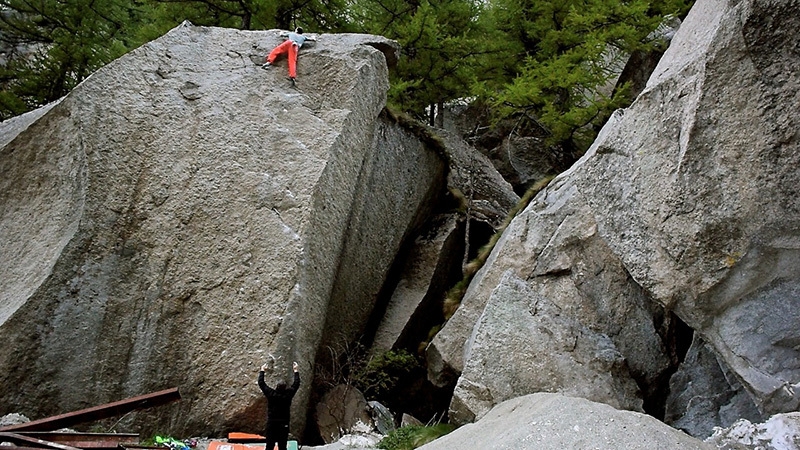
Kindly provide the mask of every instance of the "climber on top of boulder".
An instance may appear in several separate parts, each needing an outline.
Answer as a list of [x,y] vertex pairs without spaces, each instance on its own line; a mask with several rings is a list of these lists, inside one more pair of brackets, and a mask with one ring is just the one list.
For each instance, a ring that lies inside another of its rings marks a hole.
[[297,27],[294,32],[282,33],[281,36],[286,37],[285,41],[274,48],[266,58],[266,62],[261,66],[266,69],[273,65],[277,58],[283,54],[287,54],[289,70],[289,78],[294,86],[297,74],[296,69],[298,55],[298,51],[306,41],[315,41],[315,38],[304,36],[302,27]]

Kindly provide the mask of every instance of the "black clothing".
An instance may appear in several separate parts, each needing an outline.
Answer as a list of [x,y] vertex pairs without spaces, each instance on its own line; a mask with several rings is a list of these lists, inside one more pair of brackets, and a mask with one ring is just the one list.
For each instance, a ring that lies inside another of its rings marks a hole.
[[265,435],[267,439],[267,443],[266,450],[272,450],[275,443],[277,443],[280,450],[285,450],[289,432],[290,410],[292,400],[294,395],[298,389],[300,384],[300,377],[299,372],[294,372],[294,379],[293,384],[289,388],[281,390],[268,387],[264,380],[264,372],[260,371],[258,379],[258,384],[268,401],[267,416]]
[[287,450],[287,445],[289,430],[289,424],[268,424],[265,435],[267,444],[265,449],[274,450],[274,446],[277,444],[279,450]]

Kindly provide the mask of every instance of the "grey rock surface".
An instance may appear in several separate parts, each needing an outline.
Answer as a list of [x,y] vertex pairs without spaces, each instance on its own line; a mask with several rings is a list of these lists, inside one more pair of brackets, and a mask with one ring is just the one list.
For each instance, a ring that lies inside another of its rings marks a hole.
[[[0,280],[0,341],[14,344],[0,346],[0,393],[3,412],[20,411],[35,419],[176,386],[184,396],[181,402],[124,418],[144,434],[167,424],[174,435],[211,434],[232,429],[261,432],[265,402],[256,385],[257,368],[273,355],[276,367],[267,382],[289,381],[292,360],[299,361],[303,383],[294,403],[292,433],[302,434],[316,351],[323,341],[334,338],[325,321],[341,325],[336,332],[355,334],[365,325],[359,321],[372,303],[402,240],[426,212],[427,196],[444,186],[444,162],[381,114],[388,89],[387,57],[396,57],[397,43],[373,35],[319,35],[315,44],[301,51],[296,89],[285,79],[285,60],[265,71],[256,64],[280,41],[279,30],[253,32],[192,26],[187,23],[98,70],[58,103],[0,124],[0,173]],[[343,316],[342,292],[349,294],[353,313]]]
[[415,417],[407,413],[403,413],[401,418],[401,422],[400,427],[417,426],[424,426],[424,423],[419,420]]
[[376,431],[380,434],[387,435],[396,428],[393,413],[386,407],[382,404],[376,401],[369,401],[368,403],[370,415],[375,426]]
[[31,420],[23,415],[16,413],[10,413],[0,417],[0,427],[12,425],[16,425],[28,422]]
[[548,144],[549,131],[537,123],[529,122],[520,127],[519,117],[497,121],[492,117],[492,113],[486,105],[469,104],[457,101],[445,106],[443,122],[444,128],[463,137],[465,141],[485,155],[505,180],[510,183],[516,192],[524,192],[528,186],[545,177],[564,170],[574,161],[574,157],[561,147]]
[[[506,269],[527,282],[532,291],[548,298],[590,329],[610,336],[642,387],[649,385],[669,362],[652,330],[621,325],[627,323],[647,327],[659,313],[652,303],[675,313],[706,341],[763,414],[796,410],[800,401],[800,310],[795,307],[800,285],[800,156],[797,111],[800,106],[800,54],[794,37],[800,20],[787,3],[767,0],[727,1],[699,0],[678,31],[647,86],[630,108],[615,113],[581,161],[555,179],[507,229],[481,271],[475,276],[460,307],[428,349],[430,379],[442,385],[452,381],[470,364],[476,326]],[[490,366],[484,378],[498,376]],[[516,347],[531,345],[522,337]]]
[[[567,178],[555,180],[543,195],[538,196],[506,229],[483,268],[474,277],[458,310],[436,336],[427,350],[429,379],[444,386],[460,374],[479,386],[507,384],[502,393],[479,409],[484,410],[501,400],[537,391],[566,392],[596,400],[605,399],[618,407],[642,409],[642,397],[631,384],[635,379],[642,389],[651,389],[671,364],[653,321],[655,304],[629,276],[621,263],[599,235],[591,210],[574,184]],[[605,361],[606,352],[597,352],[595,359],[586,351],[575,353],[563,351],[564,341],[551,335],[553,347],[543,344],[538,321],[549,321],[563,329],[578,330],[599,345],[601,334],[611,356],[625,360],[624,371],[618,362]],[[534,304],[541,298],[544,304],[552,305],[531,318],[532,312],[510,315],[511,324],[507,326],[500,320],[492,320],[494,329],[483,322],[490,301],[494,303],[492,310],[514,309],[524,312],[520,297],[531,296],[527,301]],[[478,397],[461,398],[463,391],[456,389],[450,413],[459,410],[476,411],[470,404]],[[597,376],[607,365],[615,367],[613,378],[621,386],[607,387]],[[479,358],[472,350],[476,347],[487,348]],[[530,374],[553,369],[552,376]],[[480,361],[486,355],[497,360],[492,362]],[[478,364],[468,374],[467,367],[471,364]],[[513,287],[520,283],[525,285],[525,289]]]
[[557,392],[608,404],[619,409],[641,410],[642,401],[636,384],[630,375],[624,358],[608,336],[593,331],[581,324],[549,299],[531,290],[525,282],[508,269],[494,290],[470,338],[469,356],[454,391],[449,413],[450,422],[460,425],[479,420],[497,404],[520,395],[539,392]]
[[383,437],[378,434],[357,434],[355,435],[346,435],[336,442],[320,446],[307,446],[303,445],[301,449],[308,450],[350,450],[354,449],[369,450],[378,450],[377,445]]
[[359,390],[352,386],[346,385],[339,385],[334,387],[324,395],[316,407],[316,417],[319,433],[325,443],[330,444],[339,440],[344,436],[359,431],[365,432],[373,430],[374,426],[370,413],[367,401]]
[[670,393],[667,399],[664,422],[703,440],[711,435],[715,428],[727,428],[740,419],[745,419],[757,424],[763,420],[752,399],[728,368],[724,366],[711,348],[696,335],[684,361],[670,380]]
[[713,435],[705,440],[721,450],[800,450],[800,413],[796,412],[786,413],[776,414],[765,421],[753,423],[745,419],[741,419],[728,427],[715,429]]
[[[446,186],[446,163],[437,153],[427,148],[419,138],[382,115],[375,123],[373,140],[367,158],[350,180],[353,196],[351,209],[342,211],[348,214],[345,232],[341,239],[345,246],[339,250],[341,254],[321,254],[321,258],[336,258],[328,262],[337,268],[331,279],[334,283],[330,292],[318,291],[321,298],[329,298],[322,341],[323,345],[341,346],[354,342],[362,336],[367,322],[370,318],[389,269],[405,241],[413,238],[415,233],[434,211],[437,199]],[[331,241],[331,229],[320,225],[318,239],[324,242]],[[317,323],[309,322],[308,327],[316,327]],[[358,88],[354,87],[353,94],[358,95]],[[315,283],[314,287],[325,287]]]
[[475,448],[503,450],[561,450],[565,449],[632,450],[710,450],[714,447],[666,425],[650,416],[635,412],[618,410],[608,405],[559,394],[537,393],[508,400],[496,406],[479,421],[459,428],[449,434],[418,448],[422,450],[445,450]]
[[515,193],[512,186],[501,175],[489,159],[454,133],[443,129],[438,129],[434,132],[442,138],[446,146],[447,155],[450,161],[450,170],[448,174],[448,186],[461,192],[467,201],[471,218],[489,223],[496,230],[507,217],[510,210],[515,207],[519,200],[519,196]]
[[793,37],[800,27],[800,19],[788,3],[765,0],[734,2],[703,0],[697,2],[677,33],[645,89],[629,109],[617,112],[571,175],[593,210],[600,234],[633,277],[649,293],[698,332],[738,379],[765,415],[797,409],[800,404],[800,326],[800,310],[795,306],[800,286],[800,176],[800,140],[797,136],[800,80],[800,53]]
[[[404,337],[424,335],[427,331],[419,328],[426,325],[431,327],[443,320],[440,300],[453,283],[453,277],[450,273],[453,266],[460,268],[460,255],[463,250],[463,227],[459,227],[457,216],[451,214],[438,216],[431,221],[431,226],[415,239],[407,257],[398,282],[392,293],[375,335],[371,351],[375,354],[397,348],[403,348]],[[439,321],[429,321],[430,316],[435,316]]]

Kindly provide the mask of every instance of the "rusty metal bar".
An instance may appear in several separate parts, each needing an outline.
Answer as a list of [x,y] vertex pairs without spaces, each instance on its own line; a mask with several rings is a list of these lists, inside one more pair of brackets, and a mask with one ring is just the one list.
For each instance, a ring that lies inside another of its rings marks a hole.
[[3,446],[5,450],[43,450],[42,447],[18,446],[20,445],[10,445],[8,446]]
[[15,433],[5,432],[0,432],[0,442],[10,442],[16,445],[22,444],[20,445],[27,447],[32,447],[40,449],[67,450],[81,450],[77,448],[70,446],[47,441]]
[[70,432],[38,432],[20,431],[18,434],[43,440],[72,446],[82,449],[92,449],[96,450],[113,449],[117,449],[121,443],[132,444],[139,442],[139,434],[133,433],[92,433]]
[[158,406],[181,399],[178,388],[169,389],[101,405],[81,410],[19,424],[7,426],[0,428],[0,432],[9,431],[47,431],[74,426],[78,424],[122,415],[135,410]]
[[[42,447],[36,447],[17,445],[7,445],[9,446],[4,446],[2,447],[6,450],[47,450]],[[76,450],[80,450],[82,449],[78,449]]]

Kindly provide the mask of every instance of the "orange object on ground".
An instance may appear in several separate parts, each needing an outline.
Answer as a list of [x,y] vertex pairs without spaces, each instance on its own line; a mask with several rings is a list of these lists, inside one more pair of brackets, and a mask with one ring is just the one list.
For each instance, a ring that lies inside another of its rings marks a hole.
[[228,435],[228,441],[232,443],[264,442],[266,439],[266,437],[258,434],[245,433],[241,432],[230,432]]

